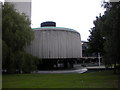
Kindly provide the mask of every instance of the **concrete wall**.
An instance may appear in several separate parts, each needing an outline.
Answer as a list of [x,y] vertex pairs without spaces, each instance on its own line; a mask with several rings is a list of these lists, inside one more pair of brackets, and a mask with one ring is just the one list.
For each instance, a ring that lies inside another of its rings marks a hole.
[[80,34],[77,32],[65,30],[60,30],[56,29],[58,30],[52,29],[48,30],[44,29],[45,30],[41,29],[39,30],[35,30],[35,38],[32,42],[30,46],[27,46],[25,50],[29,53],[40,58],[44,59],[48,59],[51,58],[49,59],[65,58],[81,58],[82,56],[82,48]]

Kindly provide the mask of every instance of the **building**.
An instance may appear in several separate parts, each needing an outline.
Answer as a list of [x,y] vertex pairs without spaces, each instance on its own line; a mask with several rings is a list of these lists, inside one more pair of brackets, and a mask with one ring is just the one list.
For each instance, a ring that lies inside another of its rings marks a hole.
[[22,0],[24,1],[20,0],[5,0],[5,2],[8,2],[14,5],[16,7],[14,8],[18,10],[18,12],[23,13],[25,13],[29,18],[31,21],[31,0]]
[[97,57],[98,55],[98,53],[94,53],[90,51],[89,46],[89,42],[87,41],[81,41],[82,43],[82,56],[85,57]]
[[[35,38],[32,42],[31,45],[27,46],[25,50],[29,53],[40,58],[41,59],[42,59],[43,64],[45,61],[45,64],[49,62],[49,64],[52,63],[51,65],[53,66],[55,63],[57,68],[58,62],[63,62],[63,63],[66,68],[68,65],[69,64],[72,68],[73,66],[73,61],[77,59],[82,57],[82,50],[81,39],[80,34],[76,31],[72,29],[59,27],[56,27],[56,23],[54,22],[45,22],[40,25],[43,26],[39,28],[35,28],[33,29],[35,33]],[[48,64],[47,66],[49,66]]]
[[88,44],[88,42],[84,41],[80,41],[82,42],[82,56],[84,57],[88,57],[89,56],[88,51],[88,47],[89,49]]
[[99,63],[103,63],[102,60],[102,56],[101,58],[99,53],[97,53],[91,52],[89,48],[89,42],[85,41],[81,41],[82,43],[82,57],[80,63],[83,63],[85,66],[85,62],[88,66],[90,65],[91,66],[95,66],[96,65],[97,66],[101,64]]

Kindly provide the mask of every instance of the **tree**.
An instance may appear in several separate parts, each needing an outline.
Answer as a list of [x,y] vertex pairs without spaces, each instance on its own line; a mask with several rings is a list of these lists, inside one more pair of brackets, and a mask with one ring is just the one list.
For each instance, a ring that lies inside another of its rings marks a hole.
[[[94,24],[96,25],[94,26],[96,27],[92,28],[91,35],[89,40],[90,46],[91,46],[93,50],[100,51],[100,49],[105,51],[104,54],[104,61],[105,65],[110,65],[114,64],[114,71],[116,74],[116,65],[119,64],[120,66],[120,47],[119,49],[120,43],[120,2],[114,3],[116,2],[104,2],[102,6],[105,6],[103,7],[107,9],[106,10],[103,16],[100,15],[96,20]],[[98,48],[99,46],[99,49],[95,48],[97,44]],[[99,41],[103,41],[101,43],[101,45]],[[97,38],[100,37],[102,38]]]
[[[94,27],[93,28],[92,27],[90,31],[89,29],[89,31],[91,35],[89,37],[88,42],[89,40],[88,46],[89,44],[89,52],[91,53],[95,53],[97,55],[99,52],[102,56],[104,52],[103,46],[104,47],[104,45],[103,45],[105,40],[104,39],[100,32],[99,23],[99,19],[97,16],[96,19],[93,23],[94,23]],[[100,15],[99,17],[101,17]]]
[[33,40],[34,36],[33,32],[30,26],[30,22],[28,17],[24,14],[21,14],[14,9],[14,6],[9,4],[10,3],[6,3],[3,5],[2,14],[3,18],[2,19],[2,24],[3,24],[2,28],[2,32],[3,36],[2,37],[5,42],[6,40],[6,44],[14,51],[19,50],[23,50],[24,46],[28,44],[30,44],[31,40]]
[[2,68],[6,70],[7,70],[8,73],[16,73],[14,72],[18,71],[20,72],[21,70],[25,72],[29,72],[33,70],[34,68],[35,70],[36,64],[36,57],[34,57],[24,52],[24,47],[29,44],[31,43],[31,42],[34,38],[34,33],[30,26],[30,21],[28,17],[23,13],[22,14],[16,11],[16,9],[14,9],[14,5],[12,5],[8,3],[5,2],[3,6],[2,7],[2,40],[3,46],[2,44],[3,57],[2,62],[3,60],[3,66]]
[[119,48],[120,44],[120,2],[115,2],[117,3],[113,2],[109,2],[111,3],[105,3],[103,4],[104,8],[106,8],[105,14],[104,17],[104,21],[101,21],[101,27],[102,25],[101,31],[103,35],[104,35],[106,40],[104,50],[105,48],[106,54],[105,53],[106,60],[105,58],[106,63],[114,64],[115,69],[114,70],[115,74],[116,72],[116,64],[120,64],[120,46]]

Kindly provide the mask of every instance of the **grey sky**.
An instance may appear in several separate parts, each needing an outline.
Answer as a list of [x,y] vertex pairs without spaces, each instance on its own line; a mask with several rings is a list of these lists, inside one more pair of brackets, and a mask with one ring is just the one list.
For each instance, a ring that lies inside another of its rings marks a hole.
[[[101,6],[101,4],[103,0],[32,0],[32,12],[31,10],[32,16],[31,20],[32,26],[32,28],[35,28],[40,27],[40,23],[46,21],[55,21],[57,25],[57,27],[64,27],[74,29],[80,33],[81,35],[81,39],[85,41],[87,41],[89,34],[90,36],[89,30],[94,26],[93,24],[93,20],[95,20],[97,15],[98,17],[100,13],[103,14],[104,10]],[[25,0],[17,0],[16,1],[22,2]],[[0,1],[4,1],[5,0],[0,0]],[[16,0],[12,0],[14,1]],[[31,0],[27,0],[29,1]]]
[[75,29],[77,31],[81,34],[81,39],[85,41],[87,41],[87,39],[89,35],[89,30],[94,26],[92,21],[96,19],[96,16],[99,16],[99,14],[104,12],[103,8],[101,8],[101,1],[104,1],[102,0],[32,0],[32,26],[33,28],[40,27],[40,23],[46,21],[55,21],[57,25],[57,27],[63,27]]

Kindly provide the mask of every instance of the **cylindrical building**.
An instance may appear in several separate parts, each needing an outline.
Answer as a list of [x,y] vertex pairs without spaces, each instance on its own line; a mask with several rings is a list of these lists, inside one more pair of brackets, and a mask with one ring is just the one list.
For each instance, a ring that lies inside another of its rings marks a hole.
[[[31,45],[26,47],[26,52],[27,52],[33,55],[34,56],[36,56],[43,60],[71,60],[79,58],[83,57],[82,56],[82,48],[80,34],[76,31],[72,29],[67,28],[55,27],[56,24],[53,22],[44,22],[43,24],[42,22],[41,28],[36,28],[32,29],[35,31],[35,37],[31,44]],[[50,27],[49,25],[50,23]]]

